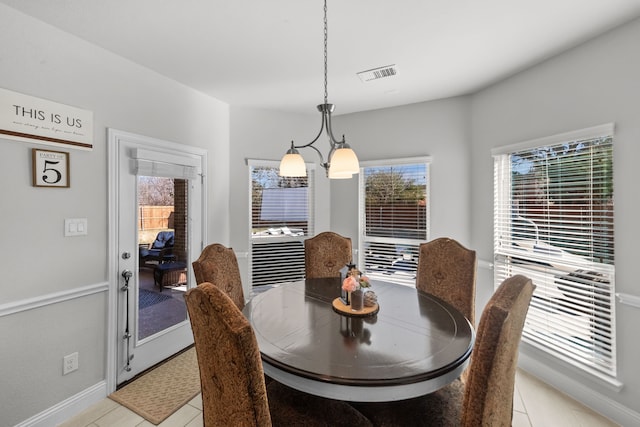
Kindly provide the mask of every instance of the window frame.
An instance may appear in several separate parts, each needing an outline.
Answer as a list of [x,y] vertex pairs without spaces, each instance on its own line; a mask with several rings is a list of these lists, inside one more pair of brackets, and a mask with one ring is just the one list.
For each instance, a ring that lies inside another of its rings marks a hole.
[[[248,276],[251,281],[252,288],[256,286],[271,285],[304,279],[304,240],[314,235],[315,231],[315,199],[316,189],[315,164],[306,162],[307,172],[307,230],[305,234],[299,235],[277,234],[279,235],[257,237],[253,232],[253,182],[252,173],[255,167],[268,168],[278,171],[279,167],[279,161],[254,159],[247,159],[248,171],[248,225],[249,229],[248,238]],[[260,268],[259,258],[264,261],[263,268]]]
[[[363,271],[373,279],[378,279],[403,285],[415,287],[415,278],[420,244],[428,241],[430,234],[430,195],[432,158],[428,156],[417,156],[413,157],[367,161],[360,162],[360,169],[358,187],[358,237],[358,247],[357,254],[358,264]],[[366,235],[366,199],[366,169],[370,168],[410,166],[408,165],[425,165],[425,205],[424,234],[418,238],[379,237]],[[398,274],[390,273],[380,273],[373,269],[367,259],[365,245],[372,244],[394,246],[396,250],[393,256],[398,257],[398,246],[404,248],[403,259],[397,258],[393,261],[396,266],[398,261],[407,263]]]
[[[602,237],[594,232],[586,238],[584,233],[573,238],[567,238],[570,228],[560,221],[553,225],[547,224],[545,233],[539,233],[539,224],[527,217],[523,217],[512,196],[512,156],[530,150],[544,150],[586,142],[601,141],[600,145],[611,151],[605,158],[613,164],[613,150],[614,124],[605,124],[497,148],[491,151],[494,161],[494,289],[509,275],[525,274],[537,285],[525,324],[522,341],[589,374],[614,385],[618,385],[616,359],[614,226],[613,211],[613,166],[610,180],[594,166],[593,160],[601,157],[588,156],[591,179],[576,181],[583,186],[607,181],[611,186],[611,234],[608,242],[611,252],[605,261],[598,262],[597,257],[584,255],[576,247],[583,245],[599,246]],[[526,209],[537,209],[550,203],[555,196],[561,205],[569,199],[570,192],[563,187],[551,189],[547,182],[543,202],[530,204]],[[554,176],[555,182],[569,182],[572,172],[563,172]],[[579,151],[570,149],[556,157],[568,161]],[[568,211],[560,208],[552,211],[551,218],[559,215],[569,217]],[[548,162],[534,160],[534,164],[546,166],[549,175]],[[531,250],[525,250],[527,240],[535,242]],[[588,194],[592,197],[601,193],[591,189]],[[598,280],[605,280],[605,284],[598,286]],[[593,201],[588,212],[594,212]],[[577,233],[584,230],[578,224]],[[567,292],[567,286],[573,287]]]

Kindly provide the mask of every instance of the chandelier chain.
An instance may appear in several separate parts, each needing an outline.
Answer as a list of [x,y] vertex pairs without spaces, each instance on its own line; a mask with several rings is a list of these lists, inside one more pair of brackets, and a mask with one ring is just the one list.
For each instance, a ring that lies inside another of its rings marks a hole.
[[[341,140],[336,140],[333,134],[331,116],[335,105],[328,103],[328,23],[327,0],[324,0],[324,104],[317,105],[317,110],[321,113],[322,117],[320,129],[313,140],[303,145],[296,145],[292,139],[290,148],[282,159],[280,165],[280,176],[297,177],[307,176],[304,160],[297,149],[310,148],[316,152],[320,159],[320,164],[325,170],[328,177],[332,179],[345,179],[350,178],[355,174],[359,173],[359,163],[357,157],[346,141],[343,134]],[[326,161],[321,151],[313,145],[322,137],[324,131],[330,147]]]
[[327,52],[328,38],[328,32],[327,9],[327,1],[325,0],[324,3],[324,103],[327,104],[328,102],[328,88],[327,90],[328,82],[327,76],[328,72],[328,56]]

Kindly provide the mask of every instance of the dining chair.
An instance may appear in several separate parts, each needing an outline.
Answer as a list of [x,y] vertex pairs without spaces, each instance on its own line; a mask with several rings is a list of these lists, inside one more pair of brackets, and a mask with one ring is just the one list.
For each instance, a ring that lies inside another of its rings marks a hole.
[[242,310],[245,304],[244,295],[239,267],[235,253],[232,248],[229,248],[217,243],[206,246],[197,260],[192,263],[197,285],[206,282],[212,283],[229,295],[239,309]]
[[529,278],[521,275],[515,275],[503,281],[487,303],[481,316],[469,368],[469,373],[466,383],[459,379],[437,391],[428,395],[404,401],[378,404],[351,404],[366,416],[377,426],[457,426],[466,427],[489,426],[511,426],[513,410],[513,400],[518,353],[518,349],[526,316],[535,286]]
[[250,323],[226,293],[214,285],[205,282],[187,291],[184,295],[191,323],[201,380],[204,426],[291,426],[295,425],[316,426],[371,426],[371,422],[346,402],[317,397],[291,389],[275,381],[266,386],[261,358],[255,334]]
[[305,240],[304,244],[305,256],[305,278],[325,278],[340,277],[340,271],[344,266],[352,261],[352,243],[350,238],[342,236],[334,232],[322,232],[311,238]]
[[471,323],[475,328],[475,303],[477,260],[475,251],[466,248],[454,239],[448,238],[440,238],[420,244],[417,270],[416,275],[416,288],[440,298],[453,306],[462,313]]
[[139,261],[141,266],[149,267],[153,267],[166,262],[175,261],[176,257],[173,252],[175,242],[174,231],[168,230],[164,231],[160,231],[154,240],[151,244],[139,244]]

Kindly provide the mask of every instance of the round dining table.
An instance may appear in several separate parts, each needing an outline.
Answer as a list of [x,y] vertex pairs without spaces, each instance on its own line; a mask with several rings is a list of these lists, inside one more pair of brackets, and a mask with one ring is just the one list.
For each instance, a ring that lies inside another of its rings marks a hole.
[[369,316],[358,312],[346,313],[335,309],[333,301],[341,295],[340,279],[308,279],[303,281],[277,285],[266,291],[258,293],[245,305],[243,312],[253,327],[261,354],[265,374],[290,387],[315,395],[344,401],[375,402],[402,400],[431,393],[455,380],[468,365],[475,337],[474,329],[468,320],[455,308],[438,298],[415,288],[381,281],[371,281],[371,289],[377,296],[378,310]]

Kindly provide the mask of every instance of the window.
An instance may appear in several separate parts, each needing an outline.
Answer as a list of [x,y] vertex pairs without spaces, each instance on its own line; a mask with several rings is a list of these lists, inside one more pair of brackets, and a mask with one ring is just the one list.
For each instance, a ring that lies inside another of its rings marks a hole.
[[360,175],[359,189],[360,213],[358,263],[371,278],[414,286],[420,244],[426,241],[428,237],[429,202],[428,193],[428,176],[429,158],[412,158],[399,160],[389,160],[378,162],[363,162]]
[[279,283],[304,279],[305,272],[304,249],[304,240],[314,233],[313,208],[313,173],[309,173],[308,177],[298,178],[279,177],[278,172],[278,163],[266,161],[249,161],[251,205],[250,204],[250,224],[251,234],[250,239],[250,275],[253,286]]
[[532,279],[536,287],[523,332],[524,341],[592,374],[613,382],[616,375],[614,312],[614,239],[612,145],[613,125],[605,125],[512,146],[494,152],[494,245],[495,287],[512,274],[522,274]]

